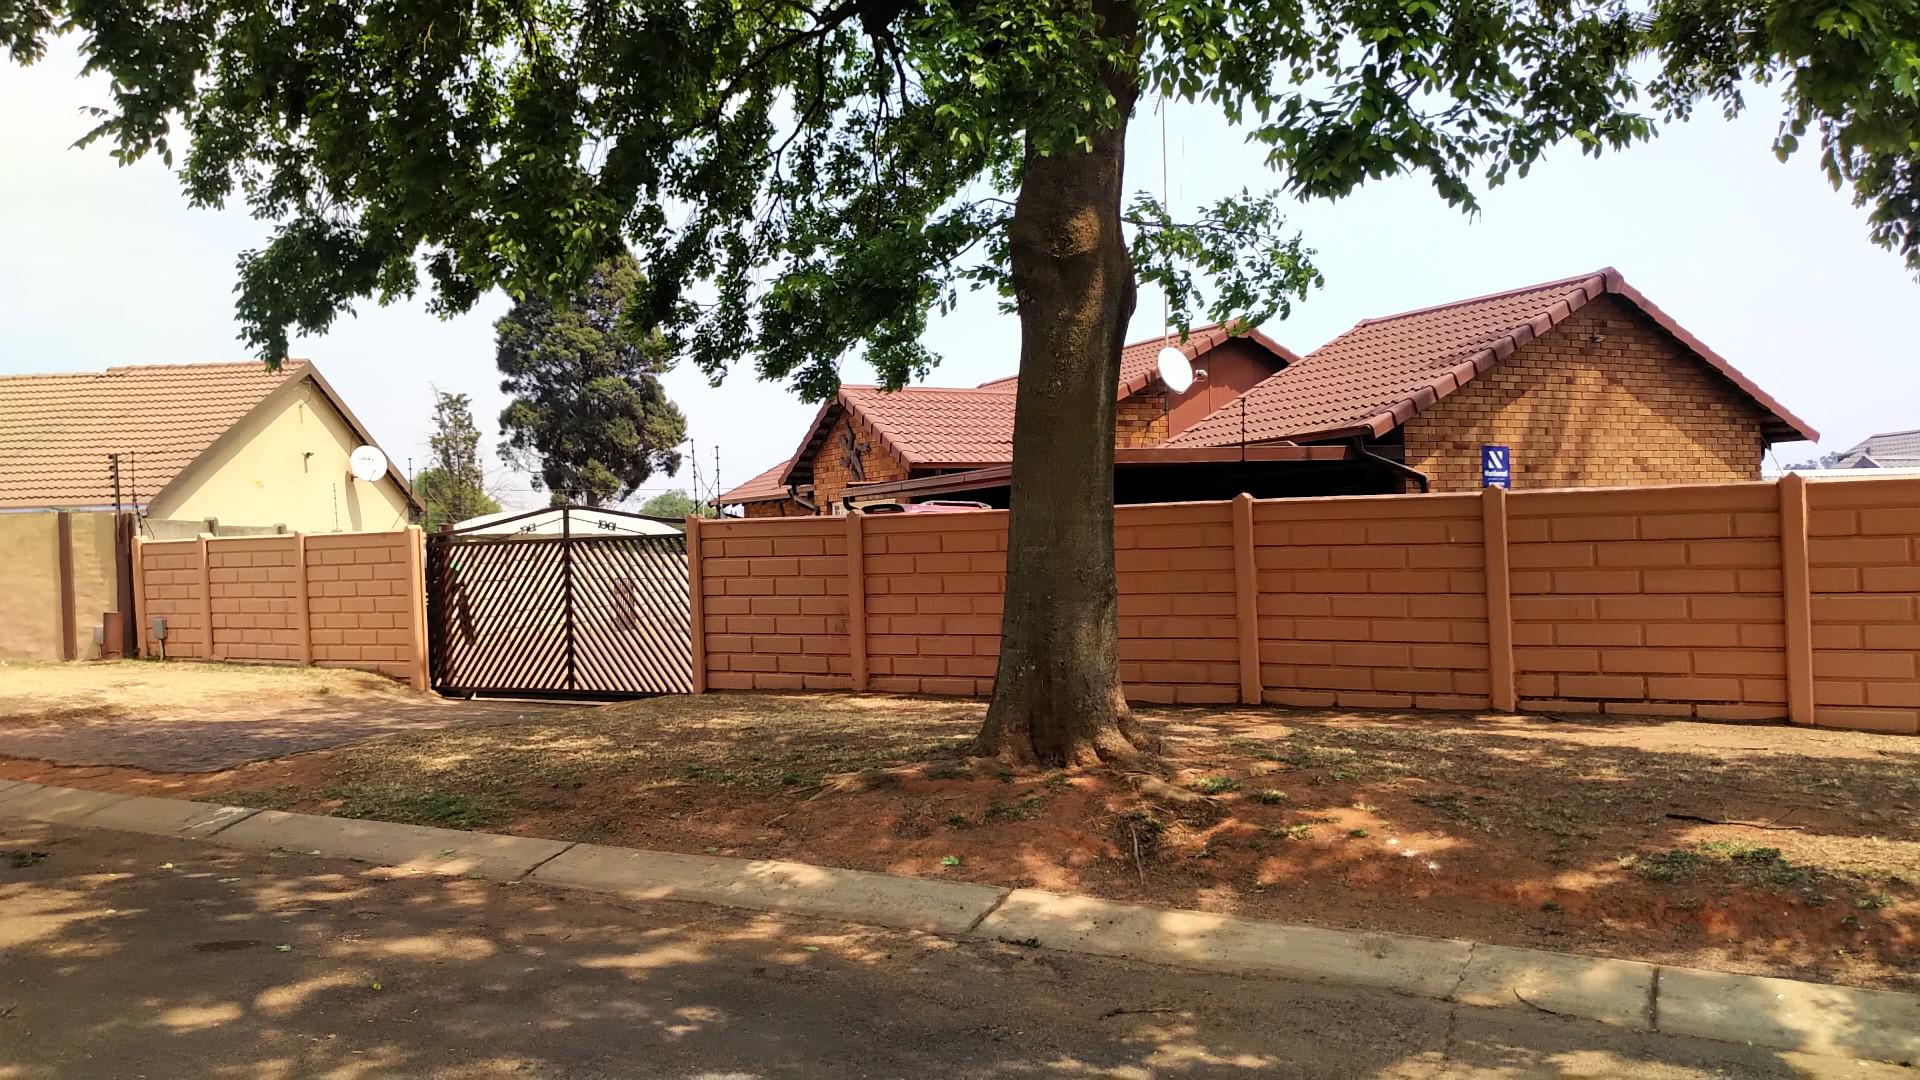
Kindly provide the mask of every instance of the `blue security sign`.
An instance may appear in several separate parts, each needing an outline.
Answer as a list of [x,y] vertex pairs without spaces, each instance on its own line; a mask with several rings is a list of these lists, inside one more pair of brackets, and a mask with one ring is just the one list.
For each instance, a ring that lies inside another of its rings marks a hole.
[[1487,444],[1481,447],[1482,481],[1484,487],[1511,488],[1511,452],[1508,446]]

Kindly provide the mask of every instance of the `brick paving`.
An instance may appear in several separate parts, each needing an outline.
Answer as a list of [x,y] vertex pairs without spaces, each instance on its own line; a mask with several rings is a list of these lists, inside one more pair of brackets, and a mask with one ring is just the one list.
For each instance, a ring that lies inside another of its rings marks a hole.
[[214,772],[252,762],[359,742],[389,734],[435,729],[456,724],[509,722],[539,712],[578,707],[572,704],[491,700],[345,701],[331,702],[305,699],[279,706],[267,704],[243,713],[227,710],[191,718],[167,717],[115,711],[99,715],[28,721],[0,719],[0,756],[34,759],[64,766],[113,766],[168,773]]

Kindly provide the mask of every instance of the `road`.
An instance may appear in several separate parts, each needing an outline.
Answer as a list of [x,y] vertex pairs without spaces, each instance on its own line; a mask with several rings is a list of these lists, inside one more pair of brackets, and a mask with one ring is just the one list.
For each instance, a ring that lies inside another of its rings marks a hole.
[[1234,1077],[1791,1076],[1912,1076],[1903,1070],[1635,1033],[1531,1011],[1475,1009],[1382,993],[1205,974],[818,921],[681,905],[619,903],[526,885],[393,874],[346,862],[296,855],[258,856],[187,842],[0,820],[0,1077],[292,1078],[433,1077],[651,1077],[726,1080],[790,1077]]

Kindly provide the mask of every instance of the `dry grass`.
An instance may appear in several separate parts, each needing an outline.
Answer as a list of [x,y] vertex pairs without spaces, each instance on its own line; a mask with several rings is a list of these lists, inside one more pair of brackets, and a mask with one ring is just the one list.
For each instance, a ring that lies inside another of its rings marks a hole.
[[264,701],[283,705],[307,701],[333,701],[417,698],[410,689],[394,680],[372,673],[330,668],[127,660],[72,664],[0,662],[0,718],[17,723],[108,715],[191,716],[259,708]]
[[868,696],[715,694],[581,709],[520,721],[408,734],[209,777],[197,795],[294,809],[743,857],[777,857],[874,870],[1038,887],[1295,921],[1430,934],[1913,989],[1920,975],[1920,740],[1832,731],[1669,722],[1230,709],[1145,709],[1169,748],[1167,775],[1149,780],[1103,772],[1015,772],[963,754],[985,711],[981,702]]

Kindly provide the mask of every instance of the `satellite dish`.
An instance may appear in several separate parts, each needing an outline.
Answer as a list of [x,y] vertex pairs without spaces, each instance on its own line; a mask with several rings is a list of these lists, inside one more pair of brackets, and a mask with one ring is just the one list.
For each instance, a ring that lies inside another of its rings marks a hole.
[[349,470],[356,479],[370,483],[379,481],[386,475],[388,467],[387,458],[379,448],[371,445],[361,445],[352,452],[349,459]]
[[1159,376],[1169,389],[1176,393],[1184,392],[1193,384],[1194,372],[1186,355],[1178,348],[1167,346],[1158,353],[1157,368]]

